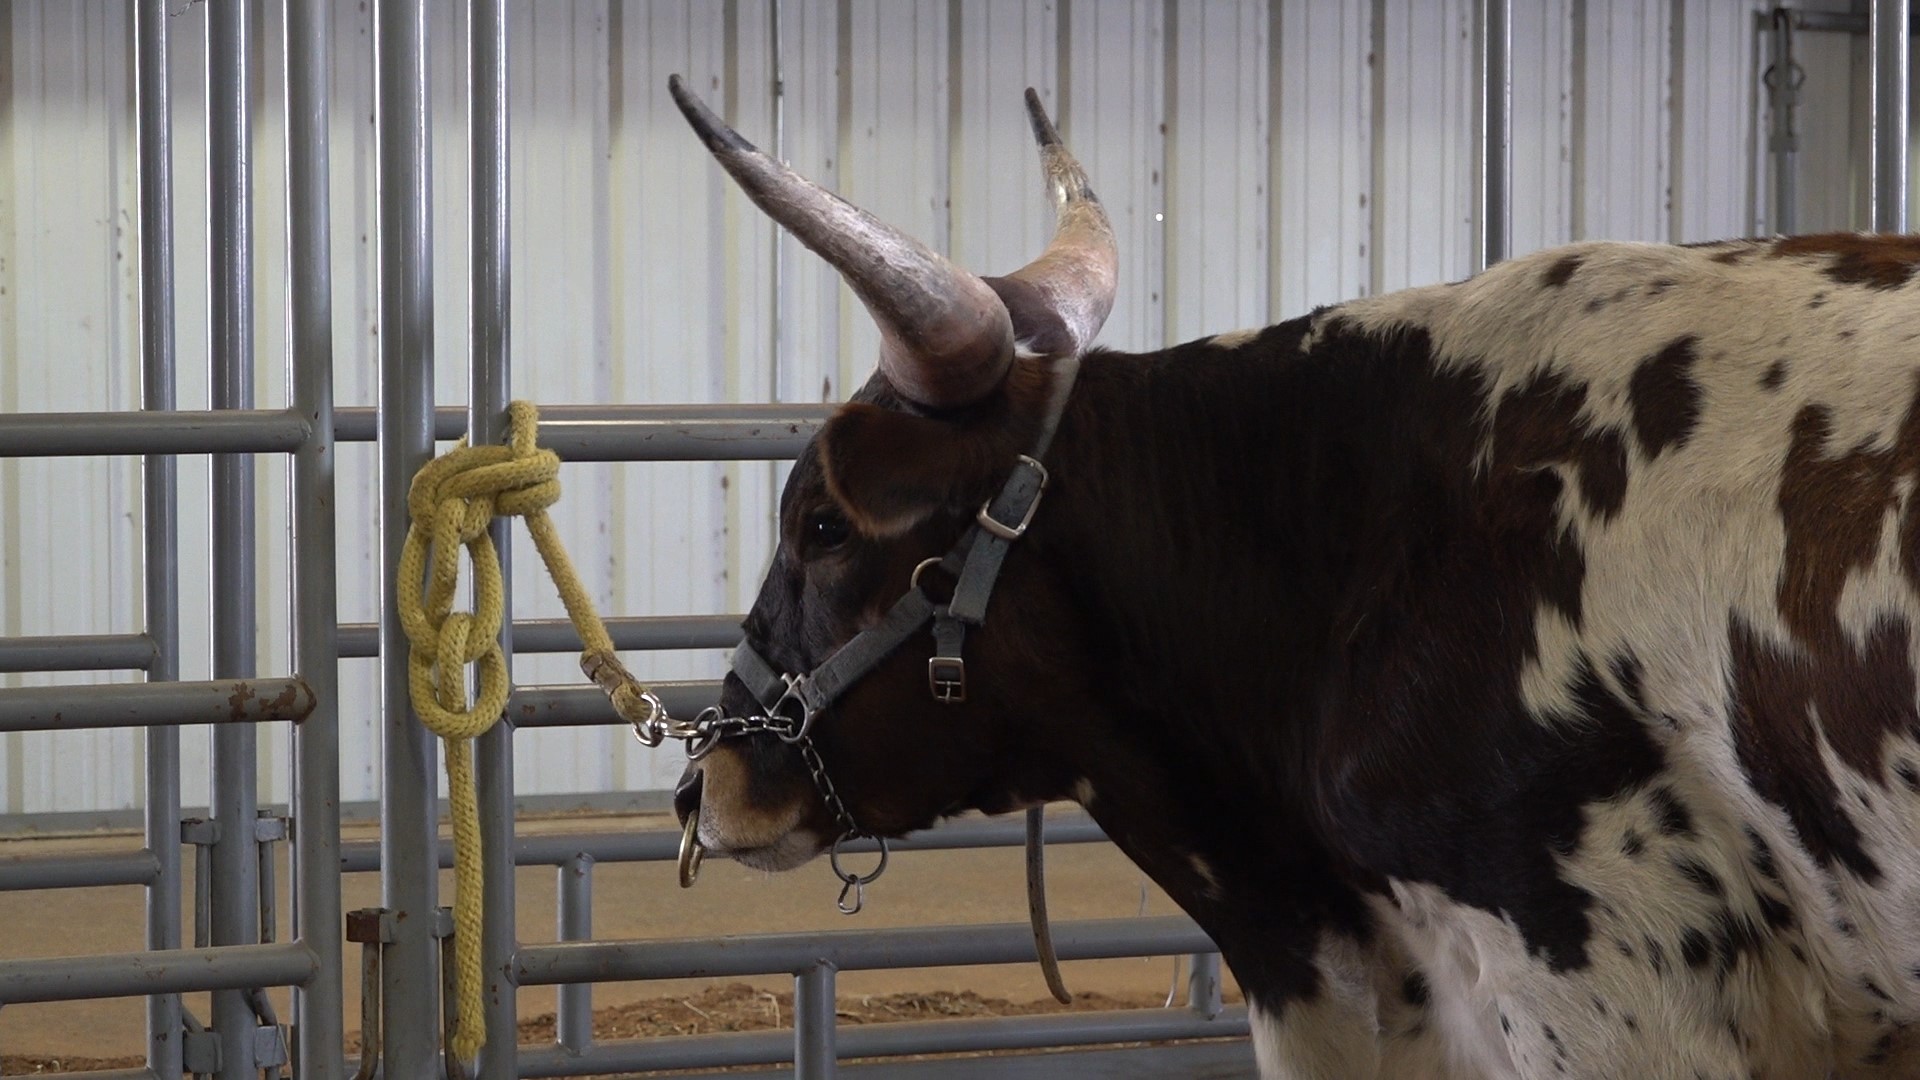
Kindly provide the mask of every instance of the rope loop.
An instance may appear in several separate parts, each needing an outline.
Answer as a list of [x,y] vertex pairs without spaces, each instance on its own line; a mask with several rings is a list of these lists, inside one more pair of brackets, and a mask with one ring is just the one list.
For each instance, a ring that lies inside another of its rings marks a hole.
[[[456,1057],[471,1067],[486,1039],[479,944],[482,923],[480,842],[471,743],[500,721],[511,691],[510,672],[500,643],[506,591],[498,556],[488,531],[496,516],[523,517],[585,648],[581,665],[625,718],[647,717],[655,699],[616,658],[610,636],[571,563],[546,512],[560,498],[559,456],[538,446],[538,412],[533,404],[510,402],[508,444],[471,446],[465,442],[418,469],[408,492],[410,525],[400,560],[396,605],[409,645],[408,677],[411,705],[425,727],[444,740],[455,853],[454,941],[456,1021],[449,1043]],[[472,569],[473,612],[453,611],[463,550]],[[476,692],[468,701],[467,672],[474,668]]]

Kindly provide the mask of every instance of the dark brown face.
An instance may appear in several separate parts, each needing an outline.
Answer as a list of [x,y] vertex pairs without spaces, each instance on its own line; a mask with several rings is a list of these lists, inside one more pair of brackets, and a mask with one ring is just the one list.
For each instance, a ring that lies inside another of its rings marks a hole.
[[[745,626],[746,638],[778,671],[808,673],[907,594],[916,566],[948,552],[972,522],[974,512],[1010,473],[1030,425],[1016,420],[1006,393],[955,421],[903,412],[878,382],[828,425],[797,462],[782,498],[780,547]],[[893,837],[969,808],[997,810],[1060,793],[1033,745],[1032,703],[1063,665],[1068,633],[1039,560],[1015,550],[995,590],[987,624],[967,637],[969,699],[956,705],[936,701],[929,689],[926,664],[935,651],[930,627],[918,631],[815,721],[812,737],[833,784],[862,831]],[[726,740],[686,772],[679,804],[683,821],[696,801],[701,811],[699,838],[708,850],[769,871],[797,866],[826,848],[840,832],[797,749],[768,733]],[[728,677],[720,705],[729,716],[764,713],[739,678]],[[935,567],[921,581],[930,599],[945,600],[953,581]],[[1009,383],[1023,385],[1039,377],[1025,371]]]
[[[1107,214],[1031,88],[1025,99],[1057,228],[1043,255],[1003,278],[981,278],[791,171],[731,130],[674,75],[668,89],[697,134],[751,200],[839,271],[881,330],[879,375],[825,427],[797,464],[782,499],[780,547],[745,629],[748,640],[768,662],[790,674],[808,673],[907,593],[915,566],[950,550],[980,507],[1030,448],[1055,382],[1046,358],[1074,362],[1089,348],[1113,304],[1119,258]],[[987,624],[967,641],[968,700],[955,706],[937,703],[927,685],[932,633],[923,627],[813,722],[812,736],[825,769],[861,832],[893,836],[929,824],[941,814],[1058,794],[1062,782],[1038,764],[1047,758],[1020,745],[1047,695],[1063,693],[1056,671],[1085,670],[1063,660],[1066,610],[1026,552],[1015,551],[1001,579]],[[763,733],[728,740],[687,771],[674,800],[684,821],[698,805],[702,845],[759,868],[796,866],[832,843],[840,832],[798,750]],[[738,679],[728,679],[721,707],[735,717],[764,711]],[[943,419],[917,413],[902,398],[943,413]],[[929,581],[930,593],[952,583]]]

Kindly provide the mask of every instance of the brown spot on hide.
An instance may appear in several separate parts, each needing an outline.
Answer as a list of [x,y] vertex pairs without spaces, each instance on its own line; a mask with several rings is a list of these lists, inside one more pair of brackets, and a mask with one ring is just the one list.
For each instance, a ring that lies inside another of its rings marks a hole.
[[[1868,883],[1879,880],[1880,870],[1864,849],[1858,828],[1842,809],[1837,784],[1824,766],[1809,707],[1818,707],[1824,719],[1834,698],[1855,693],[1839,685],[1848,681],[1843,672],[1824,670],[1825,665],[1792,649],[1777,647],[1735,616],[1729,630],[1734,700],[1732,733],[1739,763],[1760,795],[1786,812],[1806,849],[1825,866],[1843,865]],[[1911,676],[1906,705],[1911,710]]]
[[1787,373],[1787,364],[1785,360],[1775,360],[1764,372],[1760,381],[1761,387],[1769,391],[1777,391],[1784,383]]
[[1636,435],[1649,458],[1658,457],[1666,448],[1683,446],[1697,424],[1701,409],[1701,388],[1691,375],[1698,357],[1695,337],[1687,336],[1676,340],[1638,365],[1629,381],[1629,398]]
[[1556,261],[1543,276],[1542,285],[1549,287],[1560,287],[1566,285],[1576,271],[1583,263],[1583,257],[1579,255],[1567,255]]
[[1770,251],[1773,257],[1829,256],[1824,272],[1833,282],[1885,290],[1900,288],[1911,280],[1920,264],[1920,236],[1831,233],[1785,238],[1775,243]]
[[[1847,576],[1873,562],[1887,514],[1893,510],[1897,478],[1920,471],[1920,399],[1915,399],[1890,449],[1857,446],[1834,455],[1828,451],[1833,426],[1828,408],[1813,404],[1799,411],[1793,422],[1787,460],[1781,475],[1779,503],[1785,534],[1785,549],[1778,594],[1783,620],[1800,640],[1828,650],[1841,643],[1837,607]],[[1920,527],[1910,506],[1901,523],[1901,544],[1910,578],[1920,582]]]
[[1900,479],[1920,477],[1920,395],[1915,396],[1889,447],[1864,443],[1833,450],[1831,413],[1824,405],[1808,405],[1795,416],[1778,499],[1785,540],[1777,597],[1781,618],[1794,643],[1776,643],[1736,619],[1730,633],[1736,713],[1733,733],[1740,762],[1764,797],[1784,808],[1811,851],[1827,865],[1842,864],[1869,882],[1879,876],[1840,800],[1838,785],[1821,764],[1820,734],[1847,768],[1883,786],[1891,783],[1885,757],[1889,735],[1920,736],[1920,714],[1915,705],[1916,677],[1910,661],[1912,629],[1906,620],[1883,614],[1868,626],[1842,626],[1838,608],[1848,579],[1876,563],[1890,514],[1898,514],[1898,551],[1909,585],[1920,580],[1920,507],[1899,505]]
[[1558,485],[1558,478],[1541,466],[1564,465],[1572,469],[1578,490],[1589,512],[1609,520],[1624,503],[1628,470],[1625,444],[1618,431],[1593,428],[1580,414],[1588,393],[1584,386],[1548,372],[1509,392],[1501,400],[1493,418],[1491,475],[1494,485]]

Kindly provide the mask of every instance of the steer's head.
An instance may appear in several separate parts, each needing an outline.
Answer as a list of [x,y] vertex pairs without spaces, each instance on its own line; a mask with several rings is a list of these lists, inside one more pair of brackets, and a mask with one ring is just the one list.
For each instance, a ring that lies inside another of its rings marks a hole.
[[[1027,100],[1058,228],[1045,254],[1006,278],[979,278],[761,153],[712,114],[676,77],[670,85],[677,102],[715,157],[757,205],[839,270],[880,328],[881,349],[875,377],[829,421],[798,460],[781,499],[779,548],[745,627],[746,642],[776,673],[810,673],[885,615],[910,588],[923,561],[948,554],[1057,416],[1075,367],[1110,310],[1116,281],[1116,252],[1108,220],[1031,90]],[[935,634],[922,624],[817,714],[810,729],[818,760],[861,832],[896,836],[965,809],[1000,810],[1061,793],[1066,782],[1032,752],[1033,719],[1059,687],[1073,642],[1062,626],[1060,598],[1014,547],[986,622],[965,641],[966,700],[938,701],[928,678]],[[785,869],[812,858],[842,834],[800,747],[766,732],[725,739],[685,774],[675,801],[683,821],[698,807],[704,847],[763,869]],[[738,672],[725,682],[722,712],[738,718],[768,712]],[[930,567],[918,587],[937,602],[955,587],[951,568]]]

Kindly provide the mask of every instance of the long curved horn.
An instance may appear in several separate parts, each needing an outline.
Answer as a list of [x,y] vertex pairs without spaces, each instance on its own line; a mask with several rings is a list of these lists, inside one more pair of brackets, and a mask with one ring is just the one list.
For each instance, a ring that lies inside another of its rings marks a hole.
[[749,143],[720,119],[674,75],[668,86],[677,105],[717,159],[755,204],[838,270],[878,324],[882,339],[880,367],[896,390],[914,402],[936,408],[969,404],[987,396],[1002,379],[1013,357],[1013,328],[1005,305],[984,280],[956,266],[916,240],[804,178]]
[[1118,281],[1118,250],[1111,223],[1088,181],[1085,171],[1065,146],[1034,90],[1028,87],[1025,97],[1034,136],[1038,145],[1047,189],[1056,211],[1056,231],[1045,253],[1026,266],[994,284],[1011,281],[1027,288],[1001,286],[999,290],[1013,311],[1016,331],[1024,348],[1041,354],[1079,354],[1091,345],[1112,309]]

